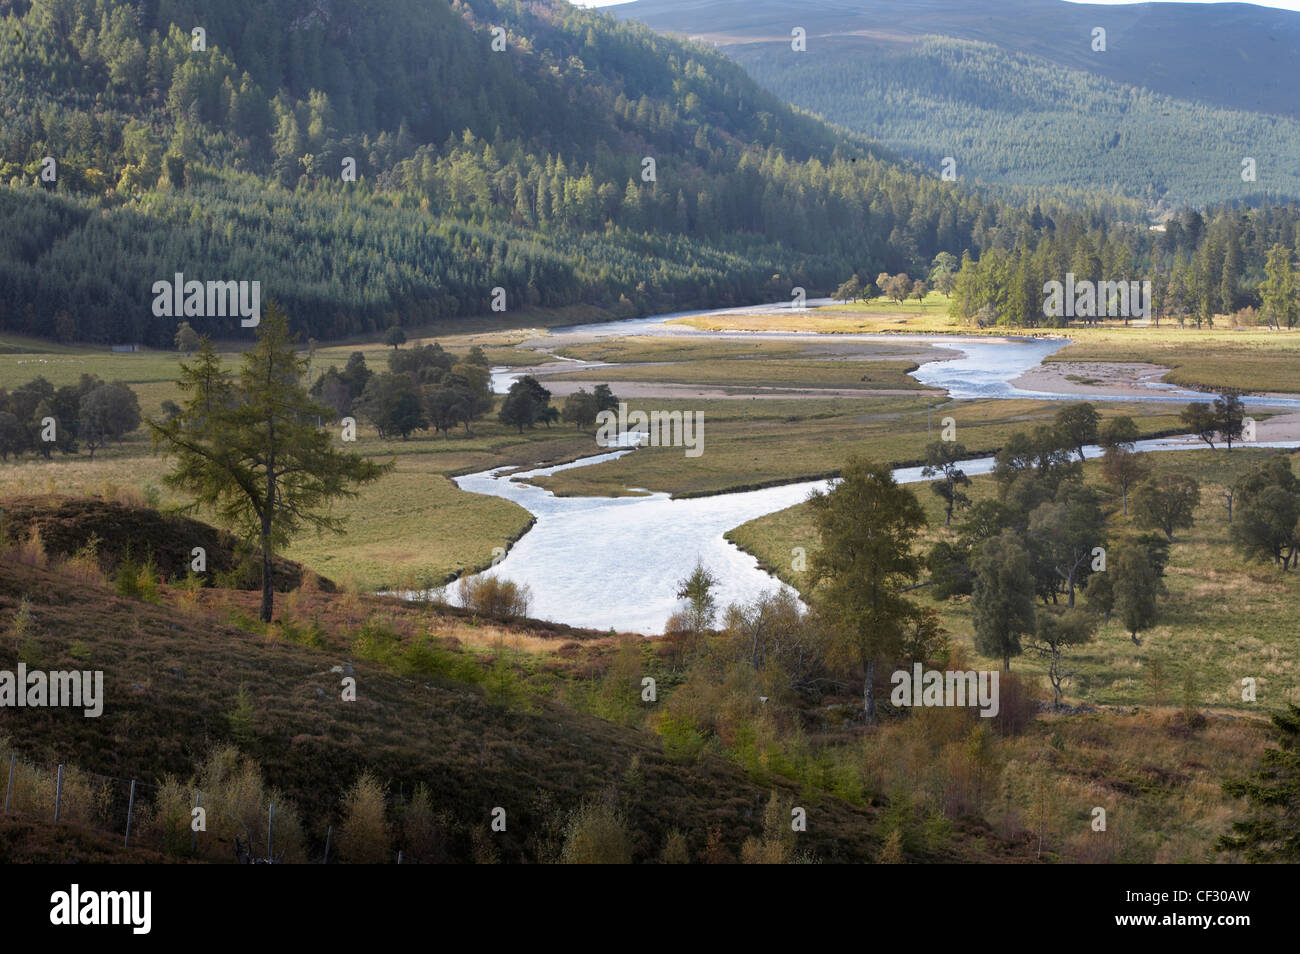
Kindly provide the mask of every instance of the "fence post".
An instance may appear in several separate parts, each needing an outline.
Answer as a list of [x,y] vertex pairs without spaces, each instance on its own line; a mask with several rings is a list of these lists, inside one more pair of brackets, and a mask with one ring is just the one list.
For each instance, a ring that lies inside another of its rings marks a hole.
[[134,801],[136,789],[136,780],[132,778],[131,783],[125,833],[124,847],[129,847],[129,842],[133,812]]
[[268,850],[267,855],[270,862],[274,857],[273,850],[273,835],[274,813],[274,804],[270,802],[268,812]]
[[328,858],[332,833],[332,826],[327,827],[327,838],[326,838],[324,854],[322,864],[328,864]]
[[[197,831],[193,827],[193,817],[192,819],[191,826],[192,830],[191,849],[191,855],[194,855],[196,851]],[[202,794],[200,790],[196,794],[195,808],[201,807],[202,803]]]
[[402,860],[403,854],[400,849],[397,856],[397,863],[398,865],[402,864]]
[[61,804],[61,793],[63,777],[63,766],[60,762],[57,769],[56,790],[56,800],[55,807],[54,820],[57,824],[60,820]]
[[16,761],[16,753],[11,753],[11,761],[5,800],[4,813],[8,815],[10,808]]

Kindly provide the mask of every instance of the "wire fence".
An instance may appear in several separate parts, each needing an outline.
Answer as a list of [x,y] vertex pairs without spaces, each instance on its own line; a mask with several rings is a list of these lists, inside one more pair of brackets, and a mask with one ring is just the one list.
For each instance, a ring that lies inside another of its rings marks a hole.
[[[304,829],[294,806],[259,799],[256,792],[236,778],[219,794],[169,782],[162,785],[88,772],[69,765],[28,760],[11,751],[0,762],[4,780],[3,815],[83,827],[119,837],[124,848],[150,849],[172,858],[247,863],[337,863],[345,860],[340,857],[340,834],[332,825],[314,837]],[[345,836],[349,856],[370,863],[434,863],[438,860],[363,837],[352,831]]]

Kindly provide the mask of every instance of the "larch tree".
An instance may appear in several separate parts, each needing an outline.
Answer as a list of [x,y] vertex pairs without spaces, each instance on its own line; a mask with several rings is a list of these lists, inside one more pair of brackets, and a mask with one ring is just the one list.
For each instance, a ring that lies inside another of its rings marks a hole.
[[204,510],[261,547],[262,567],[261,620],[271,621],[274,595],[273,555],[305,527],[342,533],[342,521],[327,509],[334,499],[357,496],[356,486],[377,480],[394,466],[335,449],[330,433],[316,425],[316,419],[331,419],[334,414],[311,399],[301,384],[306,362],[296,352],[285,314],[272,303],[261,318],[256,346],[244,353],[240,374],[233,378],[224,370],[211,344],[205,341],[194,363],[183,364],[179,386],[188,397],[180,415],[167,422],[148,421],[156,446],[163,445],[176,462],[164,482],[193,496],[192,511]]

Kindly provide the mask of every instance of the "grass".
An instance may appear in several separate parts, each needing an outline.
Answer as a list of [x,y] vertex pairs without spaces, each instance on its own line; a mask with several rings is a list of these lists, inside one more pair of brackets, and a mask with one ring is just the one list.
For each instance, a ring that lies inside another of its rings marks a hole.
[[[556,355],[584,360],[623,363],[654,362],[686,362],[708,360],[794,359],[822,354],[835,343],[716,340],[655,335],[608,338],[557,348]],[[916,347],[887,342],[873,343],[855,347],[855,353],[884,357],[894,354],[912,354]]]
[[931,293],[924,302],[909,301],[902,304],[887,299],[875,299],[869,302],[839,303],[802,311],[795,310],[749,314],[704,315],[673,319],[669,324],[681,325],[699,330],[728,331],[815,332],[826,334],[876,334],[898,332],[933,334],[970,331],[948,315],[948,301],[939,293]]
[[[381,440],[373,428],[361,423],[354,450],[381,459],[398,459],[399,469],[386,479],[362,488],[359,497],[336,502],[334,512],[345,517],[350,534],[300,537],[285,555],[317,565],[319,572],[374,589],[424,581],[441,582],[461,572],[489,565],[495,546],[507,546],[532,523],[525,509],[504,500],[461,492],[448,477],[498,466],[565,460],[596,450],[593,440],[562,427],[533,429],[521,435],[489,418],[474,425],[474,433],[435,437],[429,431],[407,440]],[[170,465],[166,458],[155,454],[143,428],[122,443],[100,449],[92,462],[86,454],[14,460],[0,464],[0,496],[39,494],[94,495],[172,508],[189,502],[187,496],[167,488],[162,480]],[[163,400],[181,400],[175,381],[183,355],[161,351],[117,353],[102,349],[48,345],[47,351],[0,355],[0,387],[12,388],[41,374],[57,386],[75,383],[84,372],[109,380],[124,380],[136,390],[145,417],[159,417]],[[448,351],[459,355],[480,344],[494,364],[535,363],[537,353],[515,347],[528,335],[518,330],[440,337]],[[383,370],[391,348],[372,342],[318,348],[311,362],[313,379],[331,365],[342,367],[353,351],[361,350],[372,369]],[[238,369],[239,354],[226,354],[223,362],[228,369]],[[37,342],[4,339],[16,347],[37,348]],[[427,340],[413,336],[405,347],[422,346]]]
[[[1202,729],[1189,728],[1181,710],[1168,707],[1101,711],[1090,715],[1041,717],[1027,733],[1004,748],[1002,797],[1011,796],[1014,806],[1006,812],[997,803],[989,810],[994,830],[1019,821],[1031,847],[1036,849],[1039,832],[1044,836],[1043,860],[1068,860],[1087,863],[1202,863],[1226,860],[1209,848],[1241,810],[1241,803],[1222,794],[1221,780],[1247,769],[1237,752],[1260,752],[1265,734],[1259,719],[1211,715]],[[1094,807],[1106,809],[1106,832],[1094,832],[1091,827]]]
[[[694,458],[685,458],[683,448],[644,447],[620,459],[536,479],[536,483],[559,495],[617,495],[637,487],[682,496],[724,492],[827,476],[838,471],[848,456],[859,454],[901,465],[921,463],[927,441],[937,440],[943,417],[954,417],[958,439],[972,456],[995,452],[1010,434],[1032,422],[1051,420],[1060,403],[1017,400],[950,402],[929,396],[818,400],[629,401],[629,408],[647,410],[696,409],[704,415],[703,454]],[[1120,406],[1100,406],[1105,414],[1132,414],[1146,434],[1166,432],[1178,426],[1169,406],[1128,404]]]
[[[503,499],[462,492],[447,476],[507,464],[526,465],[540,459],[562,459],[596,449],[590,436],[581,439],[565,429],[540,429],[516,436],[493,422],[478,426],[474,437],[439,438],[425,437],[406,441],[381,442],[370,429],[360,427],[357,447],[382,459],[398,458],[397,471],[381,480],[361,488],[357,497],[336,501],[332,512],[345,518],[345,535],[301,535],[283,554],[340,581],[351,579],[367,589],[380,589],[405,583],[440,582],[462,571],[482,568],[491,562],[493,546],[507,546],[530,525],[531,516],[520,506]],[[138,435],[123,448],[98,454],[93,462],[84,456],[31,459],[0,465],[0,496],[37,494],[94,495],[136,503],[174,507],[188,502],[187,496],[164,486],[162,479],[169,466],[167,458],[150,456],[148,441]]]
[[1209,390],[1230,387],[1252,392],[1300,392],[1296,369],[1300,364],[1300,334],[1259,329],[1178,329],[1174,327],[1153,328],[1108,328],[1084,330],[1074,336],[1071,345],[1047,358],[1051,362],[1145,362],[1170,368],[1161,380],[1184,387]]
[[464,571],[477,571],[492,563],[492,547],[518,538],[531,524],[531,515],[510,501],[462,492],[445,476],[430,472],[423,461],[402,460],[397,472],[363,490],[363,496],[338,508],[347,516],[347,532],[343,535],[301,536],[285,555],[308,565],[326,577],[357,580],[369,589],[386,589],[412,584],[412,588],[427,588],[428,583],[439,584]]
[[[1188,675],[1196,704],[1239,712],[1282,709],[1286,702],[1300,704],[1300,641],[1295,624],[1300,617],[1300,573],[1285,573],[1270,565],[1248,562],[1229,545],[1226,512],[1219,493],[1270,451],[1239,448],[1233,451],[1190,451],[1150,455],[1154,468],[1193,475],[1201,482],[1202,498],[1194,527],[1177,535],[1166,577],[1168,593],[1160,602],[1160,620],[1136,647],[1116,620],[1104,626],[1094,641],[1070,654],[1081,672],[1066,690],[1073,701],[1107,705],[1174,704],[1181,702]],[[763,565],[796,587],[806,586],[806,578],[792,568],[792,549],[803,546],[810,553],[818,543],[805,504],[744,523],[727,537],[758,558]],[[960,598],[936,605],[955,641],[985,666],[997,666],[998,660],[982,659],[975,653],[968,599]],[[912,485],[931,522],[926,543],[944,534],[939,500],[922,485]],[[1241,701],[1241,680],[1247,676],[1259,680],[1259,703]],[[1043,676],[1046,668],[1026,655],[1013,661],[1013,670]],[[970,492],[974,499],[994,494],[992,477],[975,477]],[[1109,522],[1114,534],[1133,530],[1131,519],[1115,514]],[[1150,676],[1152,659],[1159,659],[1164,672],[1162,686]],[[1098,463],[1089,461],[1084,472],[1090,482],[1099,481]]]
[[667,365],[655,364],[631,365],[566,373],[561,376],[564,380],[596,383],[626,381],[706,385],[719,388],[742,388],[748,390],[778,388],[822,388],[889,390],[932,390],[908,375],[919,366],[911,361],[801,360],[702,360]]

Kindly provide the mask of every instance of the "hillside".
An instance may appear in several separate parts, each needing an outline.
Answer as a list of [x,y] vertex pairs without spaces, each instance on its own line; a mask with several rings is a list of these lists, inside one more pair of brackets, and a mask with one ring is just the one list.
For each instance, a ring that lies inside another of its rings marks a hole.
[[[1143,4],[1103,7],[1046,0],[1013,3],[841,4],[820,1],[801,6],[797,15],[761,4],[638,2],[615,8],[618,15],[717,45],[780,97],[872,138],[936,171],[945,156],[956,158],[960,176],[1002,185],[1073,190],[1113,190],[1142,200],[1156,212],[1191,205],[1299,196],[1300,182],[1287,159],[1300,147],[1300,116],[1287,77],[1295,74],[1300,15],[1235,5]],[[793,53],[789,34],[796,22],[808,31],[808,56]],[[1106,52],[1094,53],[1089,46],[1094,25],[1108,29]],[[1246,183],[1239,176],[1244,155],[1257,159],[1257,181]]]
[[[937,252],[980,247],[992,228],[1022,225],[1028,215],[982,201],[785,105],[723,56],[557,0],[527,4],[506,0],[414,0],[158,3],[139,8],[122,0],[70,0],[59,4],[12,4],[0,41],[0,330],[68,341],[170,345],[175,323],[152,313],[154,283],[180,273],[190,280],[260,282],[262,301],[278,299],[305,337],[332,338],[491,312],[498,287],[511,314],[586,303],[616,314],[787,298],[795,285],[826,293],[848,273],[922,269]],[[248,338],[237,321],[209,317],[195,326],[219,338]]]
[[[858,725],[852,696],[798,702],[789,692],[758,702],[765,685],[743,667],[710,672],[730,651],[725,632],[694,643],[668,638],[651,641],[347,592],[328,595],[305,586],[281,599],[272,626],[254,621],[255,594],[162,585],[152,599],[123,598],[83,561],[53,561],[10,546],[0,556],[0,669],[104,669],[104,710],[97,719],[69,709],[0,709],[0,759],[18,756],[12,813],[0,827],[0,861],[231,861],[237,826],[264,833],[274,803],[277,847],[290,863],[317,860],[331,837],[331,860],[429,862],[681,861],[860,862],[1208,861],[1211,841],[1242,808],[1218,784],[1262,750],[1267,733],[1260,720],[1188,709],[1113,707],[1041,712],[1033,688],[1007,674],[997,717],[986,722],[969,710],[920,709],[903,718],[887,704],[880,726]],[[118,848],[123,830],[130,779],[139,780],[130,852]],[[1114,822],[1104,837],[1088,831],[1084,806],[1109,806]],[[209,829],[192,842],[188,822],[197,789],[209,811]],[[64,765],[61,824],[50,824],[56,764]],[[807,831],[790,836],[790,807],[807,811]],[[657,680],[660,696],[648,705],[642,696],[645,675]],[[489,828],[495,809],[505,810],[505,831]],[[356,701],[342,698],[348,677],[355,678]]]
[[[1300,176],[1287,158],[1300,152],[1300,121],[1236,109],[1213,108],[1126,85],[1080,70],[1064,69],[1041,58],[1007,52],[989,44],[930,37],[905,46],[852,36],[826,38],[816,59],[783,55],[788,49],[766,44],[743,44],[726,51],[772,91],[839,124],[875,138],[937,171],[946,156],[956,158],[959,175],[1006,185],[1083,191],[1108,187],[1140,199],[1158,213],[1183,206],[1300,197]],[[1243,154],[1256,159],[1258,180],[1247,184],[1237,174]]]
[[[394,800],[410,796],[417,782],[427,785],[443,829],[442,861],[473,861],[475,830],[487,826],[494,805],[507,808],[508,829],[492,837],[501,861],[537,861],[549,809],[566,812],[613,785],[629,818],[637,860],[656,859],[671,829],[685,833],[694,857],[704,855],[710,827],[717,829],[720,850],[736,853],[747,836],[760,833],[769,787],[754,784],[737,768],[715,757],[685,766],[665,758],[655,737],[526,692],[527,699],[493,694],[475,654],[448,650],[476,636],[508,659],[523,658],[506,647],[521,641],[572,647],[546,667],[561,674],[602,665],[594,634],[509,623],[478,632],[455,614],[444,618],[424,607],[380,598],[305,593],[294,611],[323,629],[318,649],[292,642],[283,627],[271,636],[230,622],[251,619],[256,602],[233,591],[204,591],[198,605],[186,605],[170,587],[157,606],[123,598],[57,570],[23,565],[0,559],[0,617],[11,622],[24,599],[32,619],[26,641],[14,640],[12,626],[0,642],[0,668],[13,669],[19,659],[48,668],[104,668],[106,703],[102,717],[89,719],[72,710],[0,710],[0,752],[50,766],[59,761],[87,772],[159,785],[169,773],[183,779],[199,768],[212,745],[231,742],[265,769],[265,785],[280,791],[283,818],[296,810],[313,853],[318,852],[342,794],[364,768],[385,782]],[[867,861],[878,847],[873,811],[823,797],[812,814],[808,848],[822,861]],[[363,630],[403,651],[393,665],[361,657],[362,643],[347,637]],[[356,675],[357,702],[341,702],[334,665]],[[251,706],[250,726],[241,734],[230,717],[243,691]],[[120,826],[120,819],[89,814],[81,822],[98,827]],[[62,835],[70,842],[59,861],[94,858]],[[117,814],[125,815],[120,784],[107,795]],[[207,858],[229,860],[227,848],[214,845]],[[789,784],[776,780],[772,785],[793,797]],[[0,834],[0,852],[16,836]]]

